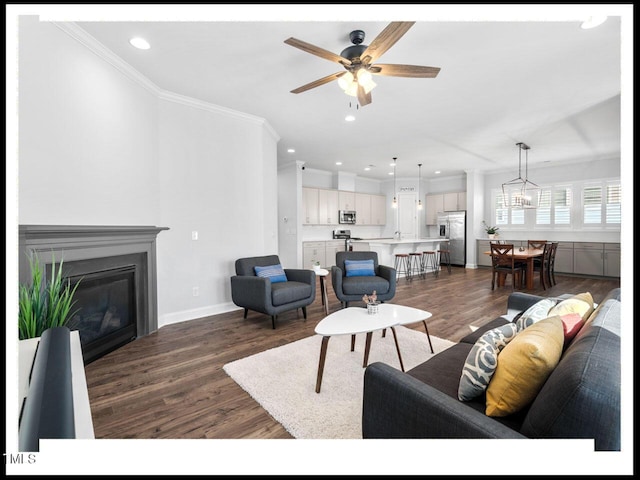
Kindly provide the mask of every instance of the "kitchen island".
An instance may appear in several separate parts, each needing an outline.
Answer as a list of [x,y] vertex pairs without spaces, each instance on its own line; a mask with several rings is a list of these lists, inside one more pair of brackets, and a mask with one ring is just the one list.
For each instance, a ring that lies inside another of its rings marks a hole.
[[393,267],[395,263],[395,255],[399,253],[405,253],[429,251],[436,251],[440,249],[442,244],[446,245],[449,241],[447,238],[431,237],[430,238],[398,239],[380,239],[352,240],[353,250],[363,251],[377,251],[379,264]]

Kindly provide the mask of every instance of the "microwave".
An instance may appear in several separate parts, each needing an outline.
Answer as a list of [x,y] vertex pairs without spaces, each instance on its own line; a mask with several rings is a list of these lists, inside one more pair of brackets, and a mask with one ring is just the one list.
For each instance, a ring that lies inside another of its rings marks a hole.
[[356,222],[356,211],[340,210],[339,213],[339,223],[342,224],[355,224]]

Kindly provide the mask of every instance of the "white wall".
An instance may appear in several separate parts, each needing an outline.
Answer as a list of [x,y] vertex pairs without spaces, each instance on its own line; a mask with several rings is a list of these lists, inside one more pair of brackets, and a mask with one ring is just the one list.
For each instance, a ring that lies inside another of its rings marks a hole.
[[302,167],[301,163],[292,162],[278,169],[278,223],[279,257],[283,266],[287,268],[302,268],[302,243],[297,236],[301,230],[301,208],[302,196],[301,185]]
[[19,86],[18,96],[19,118],[19,139],[18,192],[19,224],[84,224],[143,225],[157,224],[159,220],[157,166],[157,98],[147,90],[131,81],[54,25],[38,21],[36,17],[29,16],[19,19]]
[[[155,225],[170,228],[159,234],[157,242],[159,325],[201,317],[237,308],[231,301],[229,277],[234,273],[234,262],[238,257],[277,253],[277,136],[263,119],[205,104],[138,83],[124,65],[116,66],[80,43],[57,26],[28,17],[21,20],[19,32],[19,224],[111,225]],[[192,231],[198,231],[198,241],[191,240]],[[193,287],[199,288],[198,296],[193,295]]]

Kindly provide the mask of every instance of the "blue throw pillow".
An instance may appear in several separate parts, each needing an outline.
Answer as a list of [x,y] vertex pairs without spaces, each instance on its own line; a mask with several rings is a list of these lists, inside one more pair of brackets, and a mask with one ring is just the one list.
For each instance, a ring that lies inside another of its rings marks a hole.
[[360,276],[375,276],[374,265],[373,258],[368,260],[345,260],[345,264],[346,274],[347,277]]
[[277,264],[278,265],[264,266],[254,266],[254,270],[257,276],[271,279],[271,283],[286,282],[287,278],[285,273],[281,265]]

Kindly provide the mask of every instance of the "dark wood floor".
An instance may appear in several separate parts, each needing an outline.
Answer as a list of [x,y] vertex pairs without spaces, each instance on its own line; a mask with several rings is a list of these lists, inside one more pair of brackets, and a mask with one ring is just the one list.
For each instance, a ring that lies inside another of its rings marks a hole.
[[[86,366],[86,374],[96,439],[180,439],[184,438],[253,439],[292,438],[284,429],[223,371],[223,364],[313,335],[315,326],[324,316],[318,288],[316,300],[308,309],[308,319],[304,320],[301,312],[288,312],[279,316],[276,330],[272,330],[270,317],[251,311],[245,321],[242,310],[166,326],[151,334],[128,344]],[[452,274],[443,273],[438,277],[399,282],[394,302],[430,311],[429,330],[431,335],[456,341],[471,331],[469,326],[479,326],[505,312],[507,298],[512,290],[510,284],[491,291],[491,271],[486,268],[475,269],[453,268]],[[570,293],[590,292],[596,302],[600,302],[609,289],[620,286],[620,280],[557,275],[557,285],[547,290],[541,288],[536,277],[535,289],[527,292],[548,296]],[[329,285],[330,312],[341,307]]]

